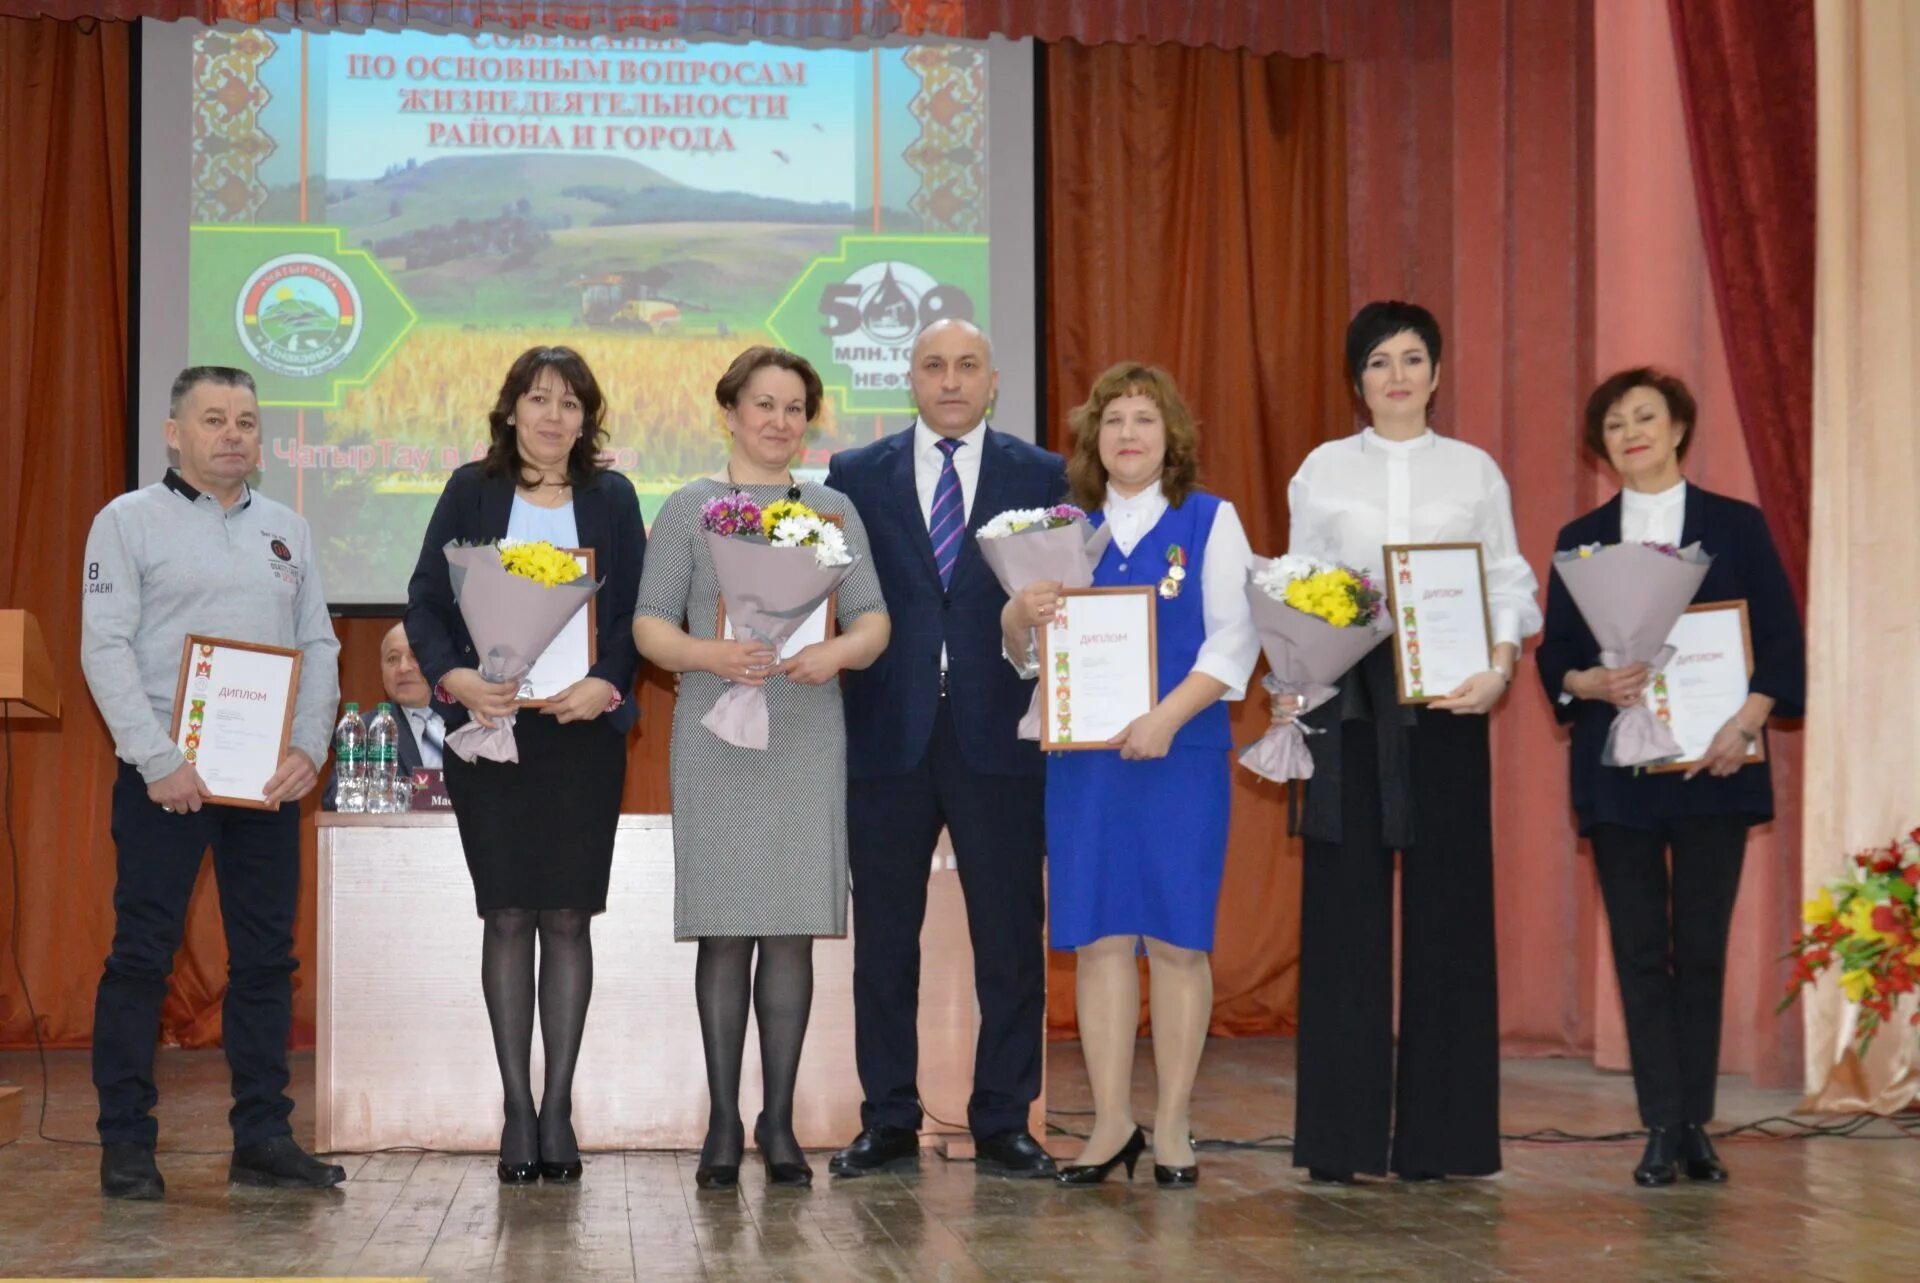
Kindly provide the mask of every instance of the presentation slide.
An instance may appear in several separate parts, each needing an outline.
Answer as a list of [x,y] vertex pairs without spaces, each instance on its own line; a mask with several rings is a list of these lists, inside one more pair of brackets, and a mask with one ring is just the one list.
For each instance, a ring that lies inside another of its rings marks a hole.
[[485,453],[488,411],[511,361],[530,345],[567,344],[584,354],[607,396],[611,463],[635,482],[648,520],[677,485],[719,467],[727,448],[711,389],[735,353],[758,342],[790,347],[816,364],[830,393],[801,464],[817,476],[832,453],[910,424],[907,355],[920,328],[942,317],[969,318],[993,334],[1002,381],[996,426],[1036,439],[1031,46],[1008,42],[840,46],[688,41],[656,36],[293,30],[148,22],[142,25],[137,360],[139,482],[153,481],[166,465],[167,383],[184,364],[238,365],[257,378],[265,425],[259,489],[299,509],[314,526],[328,599],[349,608],[402,603],[428,515],[451,469]]

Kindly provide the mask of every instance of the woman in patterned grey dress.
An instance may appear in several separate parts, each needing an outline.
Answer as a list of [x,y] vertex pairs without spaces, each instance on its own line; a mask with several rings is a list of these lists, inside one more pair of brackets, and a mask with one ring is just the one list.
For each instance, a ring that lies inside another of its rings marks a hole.
[[[793,1090],[811,1001],[813,937],[843,935],[847,930],[846,743],[838,673],[868,667],[887,645],[890,627],[860,517],[845,495],[817,484],[796,485],[789,469],[824,395],[819,377],[807,361],[781,349],[755,346],[737,357],[715,388],[733,447],[724,471],[689,483],[669,497],[653,525],[633,630],[638,649],[656,665],[680,674],[671,755],[676,874],[675,938],[700,942],[695,981],[710,1094],[710,1120],[695,1179],[702,1189],[735,1185],[745,1137],[737,1099],[749,1005],[758,1019],[763,1074],[763,1110],[753,1132],[772,1184],[810,1184],[811,1175],[792,1129]],[[762,505],[793,496],[823,515],[839,514],[855,564],[834,599],[838,634],[777,656],[759,643],[719,635],[720,594],[699,518],[706,502],[737,490]],[[770,712],[766,750],[734,748],[700,724],[731,682],[763,686]]]

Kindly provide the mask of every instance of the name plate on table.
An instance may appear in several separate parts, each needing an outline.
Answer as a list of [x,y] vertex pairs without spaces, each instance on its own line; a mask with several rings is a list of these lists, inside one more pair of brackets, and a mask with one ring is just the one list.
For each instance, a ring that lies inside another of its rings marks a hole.
[[265,783],[275,774],[288,749],[303,657],[297,650],[190,634],[184,642],[170,732],[216,803],[267,810]]
[[1481,547],[1477,542],[1448,544],[1390,545],[1383,548],[1390,612],[1395,628],[1395,651],[1399,698],[1401,704],[1422,704],[1443,697],[1471,677],[1492,667],[1491,627]]
[[419,767],[408,772],[409,795],[408,800],[408,810],[414,812],[451,811],[451,803],[445,787],[443,771],[435,768]]
[[[1748,610],[1744,600],[1692,605],[1680,618],[1666,640],[1676,651],[1662,672],[1650,679],[1644,695],[1647,704],[1670,729],[1681,746],[1680,759],[1647,769],[1664,772],[1688,770],[1704,758],[1716,734],[1747,700],[1753,667]],[[1763,736],[1748,747],[1748,762],[1766,761]]]
[[[581,605],[557,637],[536,660],[522,682],[516,701],[523,707],[542,707],[560,692],[586,676],[597,659],[596,595]],[[558,549],[573,555],[589,580],[595,578],[595,554],[592,548]]]
[[1055,617],[1041,628],[1040,639],[1043,750],[1111,749],[1111,740],[1157,703],[1157,615],[1154,588],[1138,587],[1063,589]]

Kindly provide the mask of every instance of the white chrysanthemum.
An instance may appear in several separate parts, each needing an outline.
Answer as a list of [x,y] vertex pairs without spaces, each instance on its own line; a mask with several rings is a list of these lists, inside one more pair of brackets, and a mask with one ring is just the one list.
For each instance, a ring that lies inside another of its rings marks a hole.
[[999,513],[981,526],[976,535],[977,539],[1002,538],[1032,526],[1045,523],[1049,517],[1048,509],[1012,509]]
[[1303,556],[1291,554],[1270,559],[1254,574],[1253,583],[1274,600],[1284,601],[1287,585],[1296,580],[1306,579],[1334,568],[1331,564]]
[[795,516],[781,519],[775,526],[769,542],[778,547],[795,547],[810,546],[815,549],[816,564],[824,568],[848,564],[851,559],[846,547],[844,535],[839,527],[816,516]]

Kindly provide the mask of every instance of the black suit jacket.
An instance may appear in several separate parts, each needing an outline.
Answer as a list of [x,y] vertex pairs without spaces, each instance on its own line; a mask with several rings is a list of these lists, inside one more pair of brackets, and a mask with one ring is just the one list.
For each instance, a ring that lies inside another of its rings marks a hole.
[[[422,761],[419,747],[412,728],[412,724],[404,709],[395,705],[394,714],[398,729],[397,746],[399,767],[403,774],[420,768]],[[335,767],[329,769],[327,781],[319,809],[326,811],[337,811],[337,762]],[[369,716],[364,709],[362,713],[363,720]]]
[[1007,599],[979,551],[974,532],[986,521],[1006,509],[1047,506],[1061,501],[1067,492],[1064,460],[1047,451],[988,427],[983,434],[980,473],[950,588],[943,591],[916,485],[911,429],[833,456],[825,484],[847,495],[865,524],[893,629],[889,646],[870,668],[845,673],[843,690],[851,775],[857,779],[901,775],[914,769],[925,757],[940,699],[940,654],[947,649],[950,705],[965,761],[982,774],[1034,776],[1043,773],[1044,761],[1035,743],[1018,739],[1017,725],[1030,700],[1033,683],[1021,680],[1002,656],[1000,613]]
[[[1654,774],[1600,764],[1605,740],[1616,710],[1604,701],[1559,702],[1566,674],[1599,664],[1599,647],[1556,570],[1549,579],[1543,636],[1535,662],[1557,719],[1572,726],[1571,791],[1582,834],[1601,823],[1649,829],[1659,820],[1694,815],[1747,815],[1757,822],[1772,818],[1773,802],[1769,766],[1753,763],[1722,780],[1703,773],[1687,781],[1682,773]],[[1805,666],[1802,622],[1785,571],[1761,511],[1752,505],[1688,484],[1681,546],[1697,543],[1714,557],[1695,602],[1746,600],[1755,665],[1749,689],[1775,699],[1774,717],[1797,718],[1804,714]],[[1618,496],[1561,529],[1555,550],[1569,551],[1587,544],[1620,542],[1623,500]]]
[[[478,460],[454,470],[433,512],[410,584],[404,625],[423,675],[435,688],[452,669],[478,666],[473,644],[456,604],[444,549],[452,541],[485,542],[506,537],[515,489],[511,478],[488,478]],[[581,545],[595,549],[595,569],[603,584],[595,600],[598,657],[589,674],[606,680],[626,701],[606,719],[624,733],[637,718],[633,690],[640,662],[631,631],[645,549],[645,533],[635,491],[625,475],[605,470],[574,491],[574,514]],[[450,733],[469,719],[464,706],[436,703]]]

